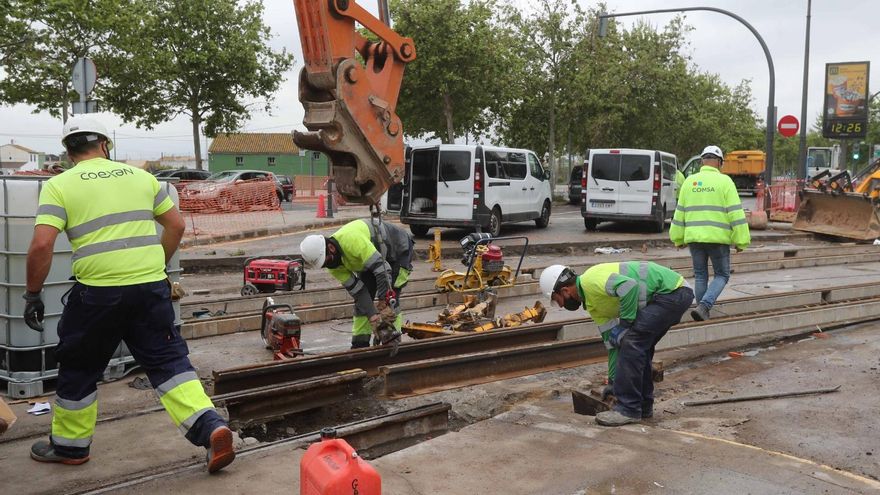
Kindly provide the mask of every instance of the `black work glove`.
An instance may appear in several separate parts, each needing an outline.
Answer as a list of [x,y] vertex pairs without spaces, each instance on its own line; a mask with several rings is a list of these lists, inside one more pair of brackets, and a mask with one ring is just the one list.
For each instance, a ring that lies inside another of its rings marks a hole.
[[603,389],[601,395],[601,399],[603,402],[608,400],[609,397],[613,396],[613,381],[609,381],[609,382]]
[[23,296],[26,301],[24,316],[25,322],[29,328],[41,332],[44,330],[42,323],[44,318],[44,314],[45,308],[42,299],[41,292],[31,292],[27,291]]

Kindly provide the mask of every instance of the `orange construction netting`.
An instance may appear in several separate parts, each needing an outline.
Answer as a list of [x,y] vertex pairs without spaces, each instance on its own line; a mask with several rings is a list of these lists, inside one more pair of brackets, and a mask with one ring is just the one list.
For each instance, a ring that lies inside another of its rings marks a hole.
[[257,180],[220,182],[214,181],[182,181],[174,183],[179,195],[179,208],[185,219],[187,226],[185,234],[186,238],[214,237],[249,231],[258,231],[285,224],[281,206],[283,194],[274,180],[256,179]]

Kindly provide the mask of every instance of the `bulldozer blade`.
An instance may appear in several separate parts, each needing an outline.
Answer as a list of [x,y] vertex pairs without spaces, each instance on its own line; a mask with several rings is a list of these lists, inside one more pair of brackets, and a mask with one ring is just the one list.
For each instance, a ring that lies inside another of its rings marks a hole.
[[871,199],[860,194],[849,193],[833,194],[808,189],[801,191],[801,200],[797,214],[792,227],[797,230],[852,239],[859,240],[872,240],[880,237],[880,218],[877,207]]

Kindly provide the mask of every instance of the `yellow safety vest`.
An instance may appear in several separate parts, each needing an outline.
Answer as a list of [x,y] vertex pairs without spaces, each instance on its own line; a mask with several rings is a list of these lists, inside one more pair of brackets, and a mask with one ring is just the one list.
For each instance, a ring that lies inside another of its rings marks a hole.
[[174,207],[173,201],[154,176],[143,170],[102,158],[95,158],[80,162],[73,168],[47,181],[41,191],[36,221],[36,225],[48,225],[66,232],[73,249],[72,271],[77,280],[86,285],[101,286],[122,286],[159,281],[165,278],[165,254],[158,235],[154,219]]

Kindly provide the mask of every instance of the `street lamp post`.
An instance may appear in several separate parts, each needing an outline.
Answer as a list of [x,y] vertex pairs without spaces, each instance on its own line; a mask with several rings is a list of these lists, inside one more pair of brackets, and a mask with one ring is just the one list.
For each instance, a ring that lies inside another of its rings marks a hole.
[[[600,22],[599,35],[604,36],[607,31],[607,19],[617,17],[664,13],[672,13],[694,11],[708,11],[720,13],[735,19],[748,28],[757,39],[763,50],[767,60],[769,71],[769,93],[766,126],[766,144],[765,183],[769,186],[772,181],[774,155],[773,150],[775,131],[775,71],[772,57],[764,40],[755,28],[743,18],[729,11],[713,7],[684,7],[680,8],[659,9],[622,13],[602,14],[598,15]],[[764,210],[769,209],[770,195],[765,195]]]
[[807,5],[806,27],[805,34],[805,43],[804,64],[802,94],[801,119],[801,130],[800,128],[797,180],[806,180],[807,166],[807,98],[809,75],[810,26],[811,24],[811,0],[808,0]]

